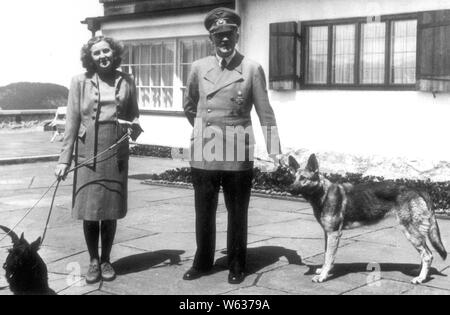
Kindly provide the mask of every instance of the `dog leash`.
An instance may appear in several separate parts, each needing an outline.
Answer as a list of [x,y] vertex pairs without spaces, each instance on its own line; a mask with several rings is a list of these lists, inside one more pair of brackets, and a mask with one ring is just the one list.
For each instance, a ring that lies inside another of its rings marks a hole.
[[[14,231],[17,227],[31,212],[39,203],[52,188],[56,184],[52,199],[43,234],[41,238],[41,242],[40,245],[42,245],[44,241],[53,209],[54,202],[59,185],[61,181],[60,177],[53,182],[47,190],[41,197],[25,214],[10,230],[10,231],[3,236],[0,240],[0,242],[4,240],[8,235]],[[108,148],[89,159],[67,171],[65,175],[66,175],[88,164],[93,160],[106,153],[112,150],[123,142],[131,136],[129,130],[125,135]]]

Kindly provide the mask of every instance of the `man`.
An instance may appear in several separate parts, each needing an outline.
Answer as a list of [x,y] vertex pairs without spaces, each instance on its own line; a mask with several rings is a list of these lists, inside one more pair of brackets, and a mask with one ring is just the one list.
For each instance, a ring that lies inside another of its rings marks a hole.
[[214,262],[215,242],[215,221],[219,190],[222,185],[228,214],[227,250],[229,269],[228,282],[234,284],[242,283],[245,276],[246,254],[247,248],[248,210],[253,174],[253,134],[250,113],[254,104],[263,129],[269,156],[275,159],[280,152],[280,147],[275,117],[269,102],[264,71],[260,65],[246,58],[235,49],[239,36],[238,29],[242,21],[236,12],[227,8],[217,8],[208,13],[204,22],[206,28],[210,33],[210,38],[214,46],[216,55],[204,58],[193,63],[187,86],[184,110],[189,121],[194,127],[191,143],[191,166],[193,183],[195,191],[196,233],[197,249],[193,265],[184,275],[183,279],[188,280],[196,279],[211,271]]

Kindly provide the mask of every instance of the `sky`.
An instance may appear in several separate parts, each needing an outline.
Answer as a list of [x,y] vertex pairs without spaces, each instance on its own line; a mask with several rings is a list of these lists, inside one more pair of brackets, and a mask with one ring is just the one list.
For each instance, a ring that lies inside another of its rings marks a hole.
[[2,63],[0,74],[0,87],[15,82],[37,82],[54,83],[69,87],[71,77],[83,71],[80,61],[80,50],[83,44],[89,40],[91,34],[86,25],[79,23],[87,17],[102,16],[103,8],[98,0],[12,0],[10,1],[1,1],[0,8],[0,59]]

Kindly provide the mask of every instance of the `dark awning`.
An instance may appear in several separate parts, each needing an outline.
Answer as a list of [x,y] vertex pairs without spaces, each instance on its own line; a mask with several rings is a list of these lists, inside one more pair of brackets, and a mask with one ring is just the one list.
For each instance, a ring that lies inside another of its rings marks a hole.
[[87,24],[89,30],[94,33],[101,29],[101,25],[106,22],[121,21],[125,21],[149,18],[168,15],[173,16],[192,13],[205,13],[217,7],[224,7],[235,8],[235,0],[192,0],[188,1],[182,0],[174,0],[170,1],[162,0],[148,0],[146,1],[114,1],[104,2],[105,16],[95,17],[89,17],[82,21],[83,24]]

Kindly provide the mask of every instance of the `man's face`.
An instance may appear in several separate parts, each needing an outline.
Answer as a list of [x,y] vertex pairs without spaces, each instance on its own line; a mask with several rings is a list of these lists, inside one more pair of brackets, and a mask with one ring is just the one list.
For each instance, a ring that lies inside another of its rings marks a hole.
[[211,34],[210,36],[211,40],[215,47],[217,55],[222,58],[225,58],[231,56],[234,50],[239,38],[239,35],[236,30],[233,31],[223,32]]

